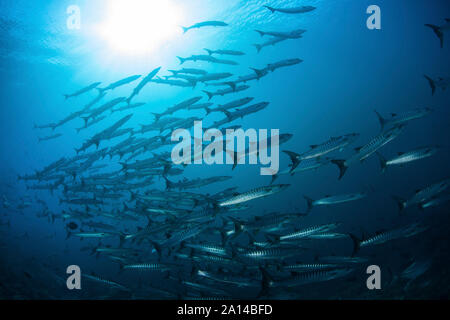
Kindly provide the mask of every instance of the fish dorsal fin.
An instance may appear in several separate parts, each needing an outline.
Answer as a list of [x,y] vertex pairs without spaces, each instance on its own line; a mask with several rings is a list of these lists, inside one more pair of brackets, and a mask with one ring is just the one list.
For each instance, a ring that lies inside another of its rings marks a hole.
[[440,81],[444,80],[442,77],[438,77],[438,81],[439,79]]
[[398,156],[399,154],[400,156],[404,154],[404,152],[398,152]]
[[354,148],[355,151],[358,152],[360,151],[362,147],[361,146],[359,147]]
[[324,196],[326,197],[324,198],[328,198],[332,196],[328,194]]
[[254,220],[255,218],[255,222],[256,221],[262,220],[262,218],[258,216],[255,216]]
[[312,149],[317,148],[318,145],[310,145],[311,150]]
[[233,196],[238,196],[239,194],[240,193],[237,192],[233,193]]
[[420,192],[422,190],[418,189],[416,190],[415,191],[416,194]]
[[395,113],[391,113],[392,118],[393,117],[396,117],[398,115]]

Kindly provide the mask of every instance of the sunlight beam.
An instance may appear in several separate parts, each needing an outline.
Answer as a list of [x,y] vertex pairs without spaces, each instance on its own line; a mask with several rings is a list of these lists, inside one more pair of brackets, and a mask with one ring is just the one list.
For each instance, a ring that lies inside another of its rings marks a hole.
[[182,16],[182,12],[178,6],[171,0],[109,0],[107,9],[106,20],[99,25],[98,30],[101,37],[105,39],[111,48],[125,54],[136,55],[149,53],[156,49],[181,32],[180,23]]

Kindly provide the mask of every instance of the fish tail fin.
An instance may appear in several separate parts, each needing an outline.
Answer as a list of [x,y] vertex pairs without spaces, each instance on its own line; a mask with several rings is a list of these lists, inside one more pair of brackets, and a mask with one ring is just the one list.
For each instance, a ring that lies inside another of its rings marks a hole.
[[185,34],[189,29],[189,27],[180,26],[183,30],[183,34]]
[[381,169],[382,173],[384,173],[387,167],[387,162],[385,158],[378,152],[376,152],[377,155],[379,159]]
[[259,33],[262,38],[265,34],[265,32],[258,30],[255,29],[255,32]]
[[228,217],[232,222],[233,223],[234,233],[234,237],[238,236],[244,229],[242,222],[237,219],[232,217]]
[[440,42],[440,47],[443,48],[443,44],[444,40],[443,37],[444,36],[441,28],[435,25],[429,24],[425,24],[425,26],[431,28],[438,38],[439,38]]
[[261,78],[263,76],[264,72],[264,70],[262,70],[250,67],[250,69],[251,69],[257,74],[258,78]]
[[262,276],[261,285],[261,289],[257,296],[257,298],[260,298],[268,295],[268,293],[270,286],[271,282],[273,281],[271,276],[269,274],[264,267],[262,267],[261,265],[260,270]]
[[124,171],[128,169],[128,164],[125,162],[119,162],[119,163],[122,167],[122,169],[120,170]]
[[278,174],[273,174],[271,180],[270,185],[272,185],[278,177]]
[[162,177],[164,178],[166,185],[166,190],[170,190],[173,186],[173,183],[165,176]]
[[162,259],[161,258],[162,249],[160,245],[156,241],[150,240],[149,240],[151,244],[154,248],[158,255],[158,260]]
[[265,7],[271,11],[271,13],[274,13],[275,11],[276,10],[272,7],[266,5],[263,7]]
[[102,93],[106,90],[103,88],[95,88],[97,91],[98,89],[99,95],[104,94]]
[[66,101],[70,96],[69,94],[63,94],[63,95]]
[[193,90],[194,89],[195,89],[197,85],[198,81],[194,79],[191,79],[187,81],[192,85]]
[[313,199],[310,198],[306,196],[304,196],[305,201],[306,199],[307,205],[307,213],[308,213],[312,210],[313,204]]
[[[131,100],[133,97],[133,95],[131,95],[125,100],[128,106],[129,105],[130,105]],[[111,111],[113,112],[113,108]]]
[[87,127],[88,122],[89,118],[90,117],[81,117],[84,121],[85,127]]
[[356,255],[360,248],[361,240],[356,237],[355,235],[350,233],[349,235],[353,242],[353,246],[352,257]]
[[338,167],[340,171],[339,180],[343,177],[345,173],[348,168],[345,164],[345,160],[331,160],[332,163],[338,166]]
[[261,50],[262,48],[262,45],[258,44],[253,44],[253,45],[256,49],[258,54]]
[[122,247],[126,239],[126,234],[122,232],[120,232],[119,235],[119,248],[123,248]]
[[210,56],[213,54],[213,50],[208,49],[204,48],[205,52],[206,50],[207,52]]
[[207,100],[211,100],[214,95],[214,94],[208,91],[204,90],[202,90],[203,92],[207,94],[209,99]]
[[386,121],[377,110],[374,110],[375,114],[376,114],[380,124],[381,128],[381,130],[383,130],[385,126],[386,122]]
[[290,172],[292,173],[295,168],[299,165],[301,161],[297,158],[299,158],[299,154],[296,153],[291,151],[286,150],[282,151],[289,156],[292,163],[292,166]]
[[436,86],[434,80],[429,77],[430,76],[425,75],[424,76],[428,81],[432,91],[432,94],[433,96],[436,90]]
[[203,108],[205,109],[206,113],[206,115],[209,115],[212,111],[212,109],[208,107]]
[[225,82],[229,87],[230,85],[230,87],[234,92],[236,89],[236,83],[229,81],[230,82]]
[[265,234],[264,236],[267,240],[269,242],[273,245],[279,244],[280,240],[279,236],[272,234]]
[[392,196],[392,197],[397,204],[399,209],[399,213],[400,213],[404,210],[406,205],[405,200],[397,196]]
[[233,160],[233,164],[232,169],[233,171],[236,167],[238,162],[237,154],[238,153],[232,150],[227,150],[225,151]]
[[178,56],[176,57],[180,60],[180,64],[183,64],[186,60],[187,59]]
[[158,122],[162,115],[157,113],[152,113],[155,117],[155,122]]

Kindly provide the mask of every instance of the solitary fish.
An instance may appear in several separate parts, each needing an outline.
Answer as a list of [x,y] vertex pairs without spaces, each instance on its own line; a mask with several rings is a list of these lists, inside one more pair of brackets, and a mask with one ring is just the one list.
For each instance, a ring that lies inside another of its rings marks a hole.
[[425,147],[406,152],[399,152],[397,157],[390,160],[386,160],[379,152],[375,153],[378,155],[382,172],[384,173],[387,167],[393,165],[402,165],[406,163],[430,157],[436,153],[438,149],[435,147]]
[[141,80],[137,87],[134,88],[132,93],[126,100],[129,105],[134,96],[138,95],[144,86],[152,80],[157,74],[160,71],[161,67],[158,67],[150,72],[146,77]]
[[200,69],[192,68],[183,68],[179,70],[167,70],[170,72],[174,75],[183,74],[203,75],[206,75],[208,72],[204,70]]
[[300,29],[296,30],[295,30],[287,32],[264,31],[256,30],[255,31],[259,33],[261,36],[262,37],[266,35],[267,35],[280,38],[292,39],[296,39],[300,38],[303,33],[307,31],[306,30]]
[[42,141],[46,141],[58,138],[59,137],[63,135],[59,133],[55,134],[49,136],[43,137],[38,137],[38,141],[40,142]]
[[67,100],[68,98],[77,96],[87,92],[95,88],[102,83],[100,82],[95,82],[90,85],[75,92],[71,94],[64,94],[65,99]]
[[250,88],[250,86],[246,85],[241,85],[234,88],[232,88],[232,87],[216,91],[217,92],[210,92],[205,90],[201,90],[208,95],[208,100],[211,100],[213,97],[218,95],[223,96],[227,94],[229,94],[239,92],[246,90]]
[[185,33],[190,30],[193,29],[198,29],[204,27],[212,26],[213,27],[221,27],[228,26],[228,24],[224,22],[218,21],[207,21],[203,22],[197,23],[188,27],[180,27],[183,29],[183,33]]
[[314,200],[308,197],[304,196],[305,200],[306,198],[308,209],[308,213],[314,206],[323,205],[330,205],[348,202],[358,200],[366,197],[368,195],[365,193],[350,193],[352,194],[347,194],[332,196],[327,196],[323,198],[316,200]]
[[315,10],[316,8],[312,6],[303,6],[291,8],[275,8],[268,6],[263,6],[265,7],[271,11],[272,13],[276,12],[280,12],[289,14],[293,14],[306,13]]
[[281,184],[279,185],[274,185],[261,187],[239,194],[228,199],[220,202],[218,204],[219,207],[225,207],[234,205],[242,203],[256,199],[264,197],[280,192],[284,190],[291,185],[287,184]]
[[376,114],[380,123],[381,129],[382,131],[387,127],[389,127],[404,124],[410,121],[422,118],[428,115],[432,112],[431,108],[426,107],[424,108],[418,108],[404,112],[400,113],[392,113],[390,118],[385,118],[380,115],[376,110],[374,111]]
[[209,55],[217,54],[220,55],[227,55],[240,56],[245,55],[245,53],[240,51],[228,50],[215,50],[205,49],[207,48],[203,49],[208,52]]
[[253,44],[253,45],[256,49],[258,53],[265,47],[269,46],[273,46],[278,43],[283,41],[288,40],[288,38],[274,37],[274,38],[267,41],[261,44]]
[[303,60],[296,58],[294,59],[288,59],[280,61],[273,63],[267,65],[266,70],[273,72],[274,71],[279,68],[284,67],[295,65],[300,63],[304,61]]
[[378,232],[373,236],[362,240],[357,238],[354,234],[349,234],[353,241],[354,246],[352,256],[354,256],[359,250],[362,247],[370,246],[385,243],[389,241],[401,238],[406,238],[411,237],[425,231],[427,228],[416,223],[411,225],[401,228],[383,232]]
[[132,82],[136,80],[142,76],[140,75],[134,75],[129,77],[128,77],[112,83],[106,87],[104,88],[97,88],[97,90],[101,93],[102,93],[108,90],[112,90],[120,86],[122,86]]

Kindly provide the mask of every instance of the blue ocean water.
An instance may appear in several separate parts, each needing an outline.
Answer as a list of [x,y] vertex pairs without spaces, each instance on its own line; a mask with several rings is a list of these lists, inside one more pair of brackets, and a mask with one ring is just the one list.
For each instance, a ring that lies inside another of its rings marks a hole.
[[[72,186],[97,173],[113,173],[121,169],[119,156],[102,158],[92,164],[105,166],[95,171],[86,170],[74,177],[64,170],[64,181],[53,191],[32,189],[37,185],[46,185],[50,181],[22,181],[17,176],[33,175],[61,158],[71,159],[84,142],[129,114],[134,114],[124,127],[138,129],[153,122],[153,115],[194,96],[202,96],[202,103],[209,99],[202,91],[228,88],[201,85],[185,88],[149,82],[133,100],[147,105],[130,111],[106,113],[106,119],[78,133],[75,129],[84,126],[81,116],[55,129],[38,129],[34,127],[56,122],[80,110],[99,94],[96,90],[65,100],[63,94],[74,92],[96,81],[102,82],[101,87],[135,74],[144,76],[157,67],[161,67],[158,77],[183,67],[233,73],[232,79],[281,60],[298,58],[304,60],[299,64],[279,69],[249,84],[250,88],[242,92],[211,98],[214,107],[239,98],[254,97],[254,102],[271,102],[266,109],[233,122],[245,128],[276,129],[294,136],[279,149],[303,153],[333,137],[359,132],[358,140],[341,152],[336,151],[325,156],[334,159],[346,159],[380,132],[380,124],[374,110],[387,117],[418,108],[430,107],[434,111],[422,118],[408,122],[400,136],[378,151],[389,160],[399,153],[425,146],[438,146],[438,152],[433,156],[399,166],[390,166],[382,175],[377,155],[350,166],[343,178],[338,181],[339,169],[331,163],[316,170],[278,177],[275,184],[290,184],[283,192],[250,202],[247,210],[232,212],[233,217],[244,220],[268,214],[308,212],[304,196],[319,200],[327,195],[368,192],[364,199],[347,203],[316,207],[290,227],[294,230],[339,221],[339,232],[364,237],[416,223],[428,229],[420,234],[361,249],[357,255],[368,259],[352,267],[352,273],[344,278],[317,282],[268,293],[267,298],[308,299],[359,299],[448,298],[448,246],[449,202],[421,210],[415,205],[399,212],[394,196],[409,199],[415,192],[449,178],[449,92],[438,88],[434,95],[425,76],[448,79],[450,72],[448,34],[444,33],[444,46],[440,49],[438,37],[423,24],[443,25],[450,12],[448,1],[349,1],[282,1],[194,0],[169,2],[181,12],[176,23],[184,26],[207,20],[225,21],[229,26],[194,29],[183,34],[181,27],[161,40],[148,52],[135,52],[130,48],[117,48],[97,32],[97,26],[107,19],[109,1],[17,1],[0,3],[1,148],[0,189],[3,205],[0,209],[0,297],[6,299],[93,299],[112,298],[135,299],[191,298],[217,296],[206,289],[196,290],[182,282],[189,281],[209,287],[222,287],[230,298],[255,298],[260,288],[245,290],[192,275],[190,269],[198,268],[216,271],[218,264],[211,266],[188,259],[179,263],[184,273],[119,270],[120,264],[94,250],[99,247],[119,248],[118,238],[80,240],[77,236],[67,237],[69,223],[74,221],[80,228],[73,232],[100,231],[81,226],[88,221],[112,224],[116,233],[133,234],[148,224],[145,215],[137,215],[137,221],[117,220],[98,215],[85,219],[62,218],[70,209],[85,210],[85,206],[71,206],[59,200],[92,197],[91,193],[66,195],[63,186]],[[171,181],[218,176],[233,176],[229,180],[185,191],[210,196],[233,186],[240,193],[271,184],[271,177],[259,175],[259,165],[238,165],[233,171],[230,165],[188,165],[180,175],[168,177]],[[316,262],[326,256],[352,256],[353,241],[346,237],[341,239],[308,241],[306,250],[294,262]],[[203,48],[245,51],[243,56],[216,56],[238,62],[237,66],[204,62],[186,62],[181,66],[178,57],[206,54]],[[79,265],[83,273],[120,283],[127,291],[91,279],[83,280],[81,290],[68,290],[66,268],[70,265]],[[251,45],[271,39],[259,35],[254,29],[269,31],[307,30],[300,39],[287,40],[258,51]],[[118,214],[125,206],[142,209],[128,192],[122,189],[123,199],[108,201],[108,205],[86,206],[97,212]],[[123,243],[137,251],[125,264],[157,261],[150,242]],[[182,110],[172,115],[179,118],[199,117],[207,127],[224,117],[222,113],[205,114],[203,110]],[[382,273],[382,290],[368,290],[366,267],[378,264]],[[381,8],[381,30],[368,30],[366,8],[374,4]],[[81,10],[81,29],[68,30],[66,8],[76,4]],[[431,262],[425,271],[412,280],[400,275],[412,262]],[[271,13],[264,5],[278,8],[310,5],[317,9],[303,14]],[[111,90],[95,107],[112,99],[130,94],[138,81]],[[164,180],[159,174],[150,185],[132,191],[140,197],[153,190],[166,191]],[[194,243],[218,243],[216,236],[204,233],[188,240]],[[127,161],[147,159],[171,148],[150,150]],[[101,142],[100,148],[117,146],[127,135]],[[289,167],[289,157],[280,150],[280,171]],[[45,142],[37,139],[56,133],[63,135]],[[159,132],[151,132],[141,136],[149,140]],[[243,234],[238,245],[248,248]],[[168,237],[180,228],[165,229]],[[233,267],[228,267],[227,274],[240,273]],[[178,205],[170,198],[167,208]],[[80,154],[97,151],[92,146]],[[448,190],[444,190],[437,198],[448,196]],[[253,280],[262,283],[259,273]],[[184,251],[176,247],[170,254]],[[272,268],[265,263],[257,266]],[[148,35],[156,37],[153,29]],[[265,239],[261,232],[257,239]]]

